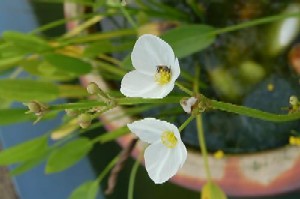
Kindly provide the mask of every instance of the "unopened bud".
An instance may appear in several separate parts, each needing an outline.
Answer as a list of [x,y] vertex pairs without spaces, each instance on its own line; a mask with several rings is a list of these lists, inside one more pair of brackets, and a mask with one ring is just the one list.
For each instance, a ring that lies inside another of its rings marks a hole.
[[48,106],[44,104],[37,101],[32,101],[28,103],[24,103],[24,105],[28,107],[29,111],[25,112],[28,113],[33,113],[37,116],[41,116],[42,115],[47,111],[48,107]]
[[92,118],[90,114],[84,113],[78,116],[78,123],[80,127],[86,129],[84,128],[88,128],[91,124]]
[[74,117],[78,115],[78,110],[70,109],[66,109],[65,111],[68,116],[73,117]]
[[87,87],[87,92],[92,95],[97,94],[101,92],[101,90],[98,85],[94,82],[90,82]]
[[289,103],[293,106],[294,106],[298,105],[299,101],[297,97],[295,96],[290,96],[289,101]]
[[26,114],[30,113],[34,113],[37,117],[37,118],[34,122],[34,124],[38,122],[43,116],[47,111],[48,110],[48,106],[40,102],[36,101],[32,101],[28,103],[23,103],[24,105],[28,107],[29,111],[26,112]]

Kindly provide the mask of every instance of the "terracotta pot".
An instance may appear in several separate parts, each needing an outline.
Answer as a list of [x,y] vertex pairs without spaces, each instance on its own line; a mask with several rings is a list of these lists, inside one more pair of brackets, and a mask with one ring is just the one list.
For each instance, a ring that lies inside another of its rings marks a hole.
[[[228,155],[221,159],[216,159],[210,154],[209,161],[212,177],[225,191],[228,195],[237,196],[247,196],[270,195],[296,190],[300,188],[300,147],[286,146],[278,149],[250,154]],[[179,171],[170,181],[192,190],[200,190],[202,185],[206,182],[206,177],[204,166],[203,159],[200,153],[189,150],[187,160],[183,167]],[[122,127],[133,120],[129,117],[124,117],[121,119],[110,121],[117,114],[122,114],[122,107],[117,107],[112,110],[100,116],[100,120],[104,123],[107,130],[112,131]],[[104,90],[110,90],[105,81],[97,74],[91,74],[81,77],[81,84],[86,87],[89,82],[96,82]],[[66,2],[65,7],[66,17],[76,16],[83,11],[82,7],[71,4]],[[123,147],[128,145],[130,141],[134,138],[131,133],[118,139],[119,144]],[[138,143],[133,152],[135,158],[142,150],[142,144]],[[67,24],[68,30],[76,27],[79,22],[74,22]]]

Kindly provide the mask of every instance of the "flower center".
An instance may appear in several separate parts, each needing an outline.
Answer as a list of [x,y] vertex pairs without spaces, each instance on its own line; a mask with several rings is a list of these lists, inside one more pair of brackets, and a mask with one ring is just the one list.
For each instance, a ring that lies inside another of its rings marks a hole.
[[161,136],[161,140],[164,145],[169,148],[173,148],[175,147],[177,143],[177,139],[173,132],[171,131],[167,131],[163,132]]
[[171,78],[171,71],[169,67],[163,65],[159,65],[158,67],[157,65],[157,71],[155,75],[155,81],[160,85],[164,85],[170,82]]

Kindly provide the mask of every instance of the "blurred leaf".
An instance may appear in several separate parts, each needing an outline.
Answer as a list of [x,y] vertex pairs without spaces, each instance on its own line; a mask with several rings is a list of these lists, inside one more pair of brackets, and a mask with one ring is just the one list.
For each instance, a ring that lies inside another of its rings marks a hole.
[[0,71],[2,70],[6,70],[11,68],[17,65],[23,58],[23,56],[18,56],[16,57],[0,58]]
[[70,199],[95,199],[99,190],[99,188],[98,181],[89,181],[82,184],[77,188],[73,191],[69,198]]
[[74,118],[72,119],[66,123],[63,124],[51,132],[51,138],[54,140],[60,139],[70,134],[79,128],[79,127],[78,123],[77,118]]
[[50,173],[59,172],[66,169],[70,167],[76,163],[86,155],[92,148],[93,144],[89,139],[85,138],[78,138],[78,139],[71,141],[63,146],[57,149],[53,152],[51,153],[46,166],[46,173]]
[[77,58],[72,57],[60,54],[49,54],[45,55],[45,60],[55,67],[57,68],[55,69],[62,71],[75,75],[80,75],[88,73],[92,70],[92,66],[88,63]]
[[204,49],[213,43],[215,39],[215,35],[213,34],[209,34],[211,33],[215,30],[213,27],[205,25],[185,25],[171,30],[162,35],[162,39],[163,39],[170,44],[173,49],[177,58],[182,58]]
[[104,40],[99,42],[93,43],[86,48],[85,49],[84,53],[84,57],[95,57],[103,53],[121,52],[122,51],[128,50],[132,48],[133,48],[134,43],[132,42],[122,42],[121,44],[117,45],[113,45],[111,41],[107,40]]
[[55,84],[51,82],[45,82],[36,80],[24,79],[4,79],[0,80],[0,94],[1,98],[9,100],[28,101],[32,100],[49,101],[56,99],[58,96],[58,86]]
[[[34,119],[34,116],[29,114],[25,114],[25,112],[28,110],[24,109],[0,109],[0,116],[1,120],[0,121],[0,125],[5,125],[14,123],[21,122]],[[10,117],[7,117],[8,116]]]
[[47,143],[48,139],[47,136],[43,135],[43,136],[38,137],[29,141],[24,142],[15,146],[11,147],[0,152],[0,165],[7,165],[24,161],[29,160],[42,154],[48,149],[48,145]]
[[88,96],[86,89],[79,85],[60,85],[58,86],[59,90],[59,96],[62,97],[66,97],[71,98],[69,97],[76,98],[82,98]]
[[226,195],[225,194],[220,187],[216,184],[212,182],[208,182],[203,186],[202,190],[201,199],[227,199]]
[[25,50],[28,52],[40,52],[52,50],[52,47],[44,40],[36,36],[18,32],[12,31],[7,31],[3,33],[3,39],[8,42],[12,44],[17,48],[24,50]]
[[32,159],[27,160],[21,163],[15,168],[11,171],[10,170],[10,174],[14,176],[19,175],[33,168],[34,167],[38,166],[40,164],[45,160],[46,160],[49,150],[45,150],[45,151]]

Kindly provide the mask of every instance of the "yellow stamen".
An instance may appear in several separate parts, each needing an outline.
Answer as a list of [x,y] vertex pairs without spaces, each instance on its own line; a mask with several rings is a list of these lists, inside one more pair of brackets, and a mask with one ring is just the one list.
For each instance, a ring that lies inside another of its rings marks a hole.
[[170,82],[171,78],[171,72],[170,68],[169,68],[166,66],[157,66],[157,73],[155,75],[155,81],[160,85],[164,85]]
[[289,140],[290,145],[300,146],[300,137],[291,136],[290,135]]
[[221,150],[219,150],[214,153],[214,157],[217,159],[220,159],[224,157],[224,152]]
[[173,132],[171,131],[166,131],[162,133],[161,138],[162,142],[166,147],[170,148],[174,148],[177,144],[177,139]]

